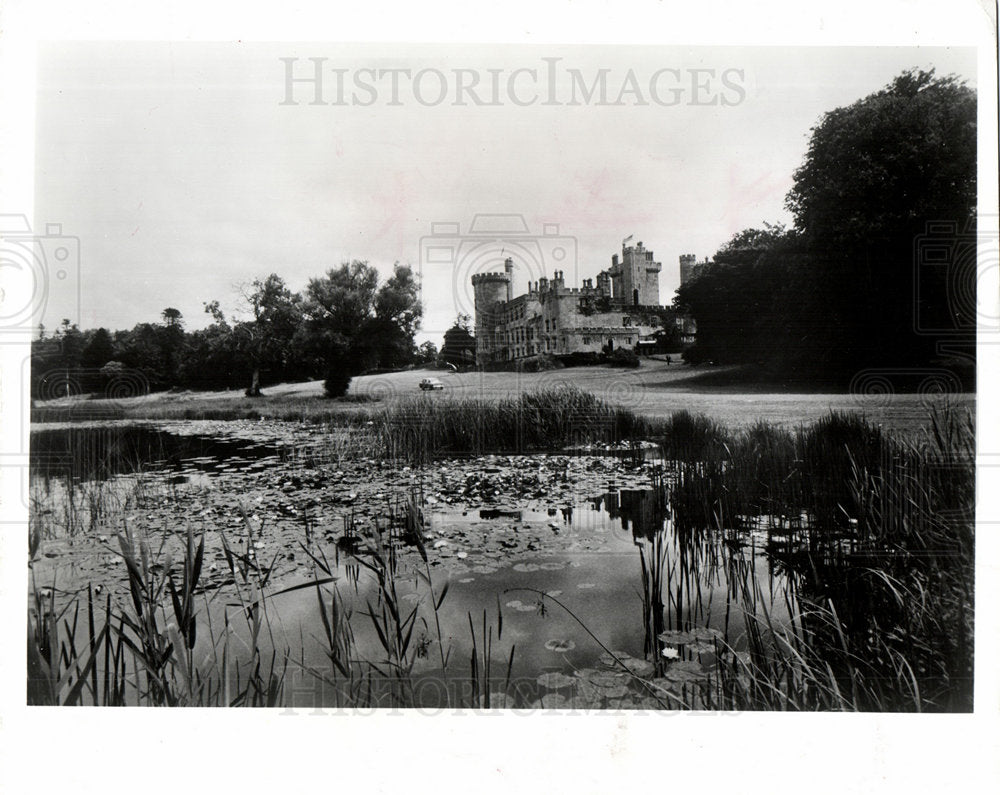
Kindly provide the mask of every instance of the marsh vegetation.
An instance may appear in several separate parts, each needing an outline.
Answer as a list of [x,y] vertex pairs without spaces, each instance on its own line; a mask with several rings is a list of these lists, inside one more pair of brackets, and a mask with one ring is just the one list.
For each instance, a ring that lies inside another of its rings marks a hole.
[[167,424],[157,428],[123,425],[39,431],[33,442],[27,697],[30,704],[473,708],[969,711],[973,705],[974,430],[971,418],[946,407],[930,415],[924,438],[899,438],[854,415],[836,414],[791,430],[762,423],[733,430],[691,413],[650,420],[574,388],[562,387],[498,400],[420,398],[364,407],[364,413],[324,424],[272,423]]

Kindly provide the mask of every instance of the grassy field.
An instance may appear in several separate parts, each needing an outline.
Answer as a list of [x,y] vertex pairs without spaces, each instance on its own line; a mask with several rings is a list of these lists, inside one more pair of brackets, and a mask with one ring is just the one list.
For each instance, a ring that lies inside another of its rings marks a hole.
[[955,407],[975,411],[974,393],[933,396],[910,393],[879,395],[819,392],[762,384],[726,383],[726,368],[696,367],[646,359],[637,370],[593,366],[533,373],[493,372],[452,373],[427,369],[358,377],[352,381],[347,399],[325,400],[321,381],[276,385],[266,388],[264,398],[246,398],[241,391],[195,392],[166,392],[112,401],[71,399],[38,403],[32,413],[33,422],[114,417],[140,419],[216,419],[259,418],[322,421],[366,411],[374,400],[384,405],[421,395],[419,384],[424,377],[437,377],[445,386],[445,391],[425,394],[429,400],[481,397],[492,401],[546,388],[571,384],[610,403],[652,419],[663,419],[680,410],[709,416],[717,422],[733,428],[748,427],[760,419],[787,429],[814,421],[834,410],[856,413],[889,430],[912,434],[926,427],[929,409],[946,401]]

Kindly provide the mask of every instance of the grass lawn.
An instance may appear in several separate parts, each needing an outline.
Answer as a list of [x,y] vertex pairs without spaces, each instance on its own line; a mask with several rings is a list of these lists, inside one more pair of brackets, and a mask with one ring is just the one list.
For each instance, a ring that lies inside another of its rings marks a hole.
[[[733,368],[697,367],[646,359],[636,370],[593,366],[532,373],[500,372],[452,373],[434,370],[415,370],[353,378],[347,399],[325,400],[322,381],[282,384],[266,387],[262,398],[246,398],[240,390],[209,392],[164,392],[116,401],[73,398],[36,404],[32,421],[52,421],[101,418],[148,419],[232,419],[264,417],[278,419],[320,421],[335,419],[366,412],[375,404],[418,398],[442,401],[479,397],[491,400],[569,383],[612,404],[623,406],[649,418],[665,418],[680,410],[703,414],[728,427],[743,427],[762,419],[778,426],[793,427],[816,420],[833,410],[858,413],[887,429],[913,435],[926,426],[930,409],[946,401],[958,408],[975,412],[975,393],[932,396],[910,393],[871,396],[846,393],[803,391],[794,387],[756,383],[741,386],[737,378],[727,379]],[[418,384],[425,377],[436,377],[446,385],[442,392],[422,393]]]

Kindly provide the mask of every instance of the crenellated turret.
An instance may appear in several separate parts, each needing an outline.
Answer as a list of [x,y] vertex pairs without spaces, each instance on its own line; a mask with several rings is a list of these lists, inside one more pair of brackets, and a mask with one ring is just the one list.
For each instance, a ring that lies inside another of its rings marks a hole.
[[679,257],[680,267],[680,282],[682,285],[691,280],[694,274],[695,269],[697,265],[696,256],[693,254],[684,254]]

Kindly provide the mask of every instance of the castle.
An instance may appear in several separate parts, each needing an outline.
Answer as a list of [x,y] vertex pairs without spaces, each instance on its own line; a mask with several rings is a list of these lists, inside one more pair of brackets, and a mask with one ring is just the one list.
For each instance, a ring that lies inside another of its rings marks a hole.
[[503,272],[480,273],[472,276],[475,310],[476,362],[481,366],[496,365],[543,354],[560,355],[609,352],[620,348],[639,349],[640,340],[648,341],[671,324],[684,333],[690,333],[690,321],[676,316],[671,309],[659,305],[659,275],[662,263],[655,261],[653,252],[638,244],[623,246],[621,256],[613,255],[610,268],[601,271],[595,279],[583,279],[581,287],[566,287],[563,272],[556,270],[552,279],[542,278],[528,285],[528,292],[516,297],[512,296],[513,259],[506,258]]

